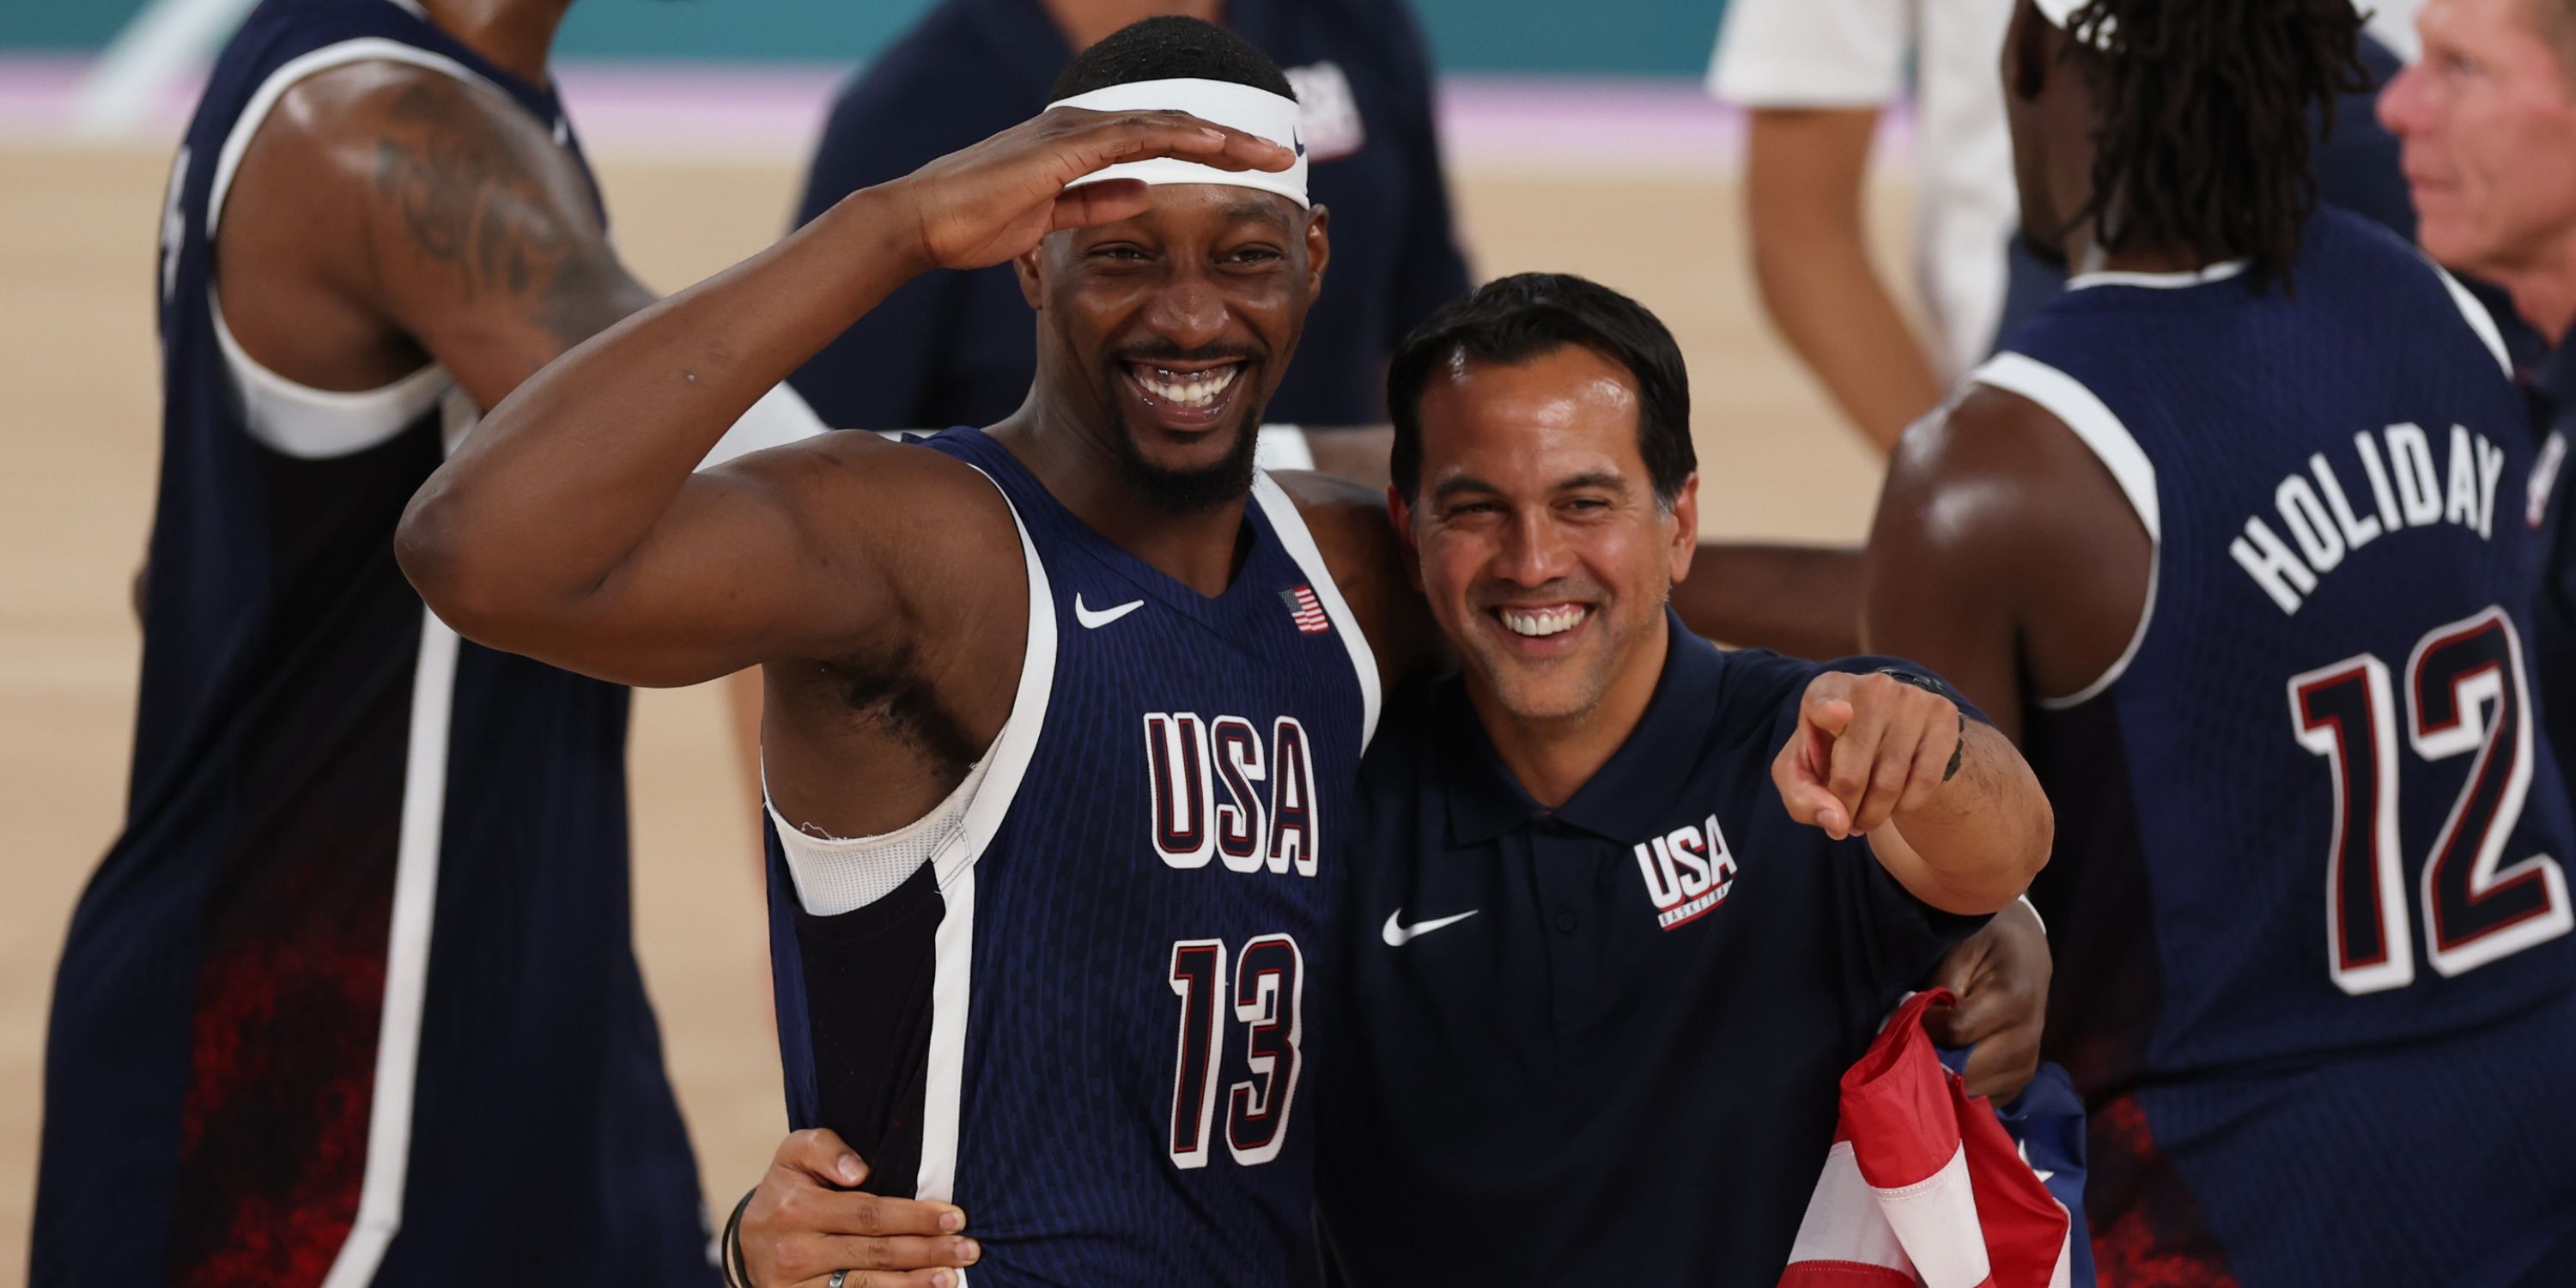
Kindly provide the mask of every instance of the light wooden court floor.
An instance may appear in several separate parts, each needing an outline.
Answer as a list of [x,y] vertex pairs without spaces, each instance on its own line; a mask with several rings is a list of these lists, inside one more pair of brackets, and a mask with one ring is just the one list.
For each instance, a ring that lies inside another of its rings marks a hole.
[[[144,546],[157,461],[157,390],[152,333],[154,246],[166,151],[0,145],[0,698],[0,1205],[0,1284],[23,1276],[38,1134],[43,1027],[55,959],[79,887],[113,837],[122,807],[139,644],[126,587]],[[1709,535],[1855,540],[1864,530],[1879,471],[1757,317],[1747,272],[1737,191],[1716,174],[1623,177],[1486,171],[1455,178],[1462,223],[1479,273],[1548,269],[1582,272],[1638,296],[1673,326],[1691,363],[1703,477],[1702,526]],[[646,693],[637,704],[632,747],[637,939],[709,1194],[729,1200],[756,1179],[782,1129],[750,811],[712,690]],[[777,233],[797,181],[789,166],[611,157],[601,165],[622,248],[643,279],[671,290],[753,251]],[[1901,239],[1902,195],[1890,192],[1873,219],[1874,241],[1891,253]]]

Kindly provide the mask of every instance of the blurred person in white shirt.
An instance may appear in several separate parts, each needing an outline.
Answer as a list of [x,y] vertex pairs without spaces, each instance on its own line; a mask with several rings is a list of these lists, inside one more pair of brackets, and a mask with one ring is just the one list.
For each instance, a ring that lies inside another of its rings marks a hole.
[[[1749,110],[1746,197],[1756,277],[1768,316],[1848,418],[1883,451],[1993,347],[2009,323],[2056,292],[2065,271],[2016,239],[2017,213],[1997,63],[2013,0],[1730,0],[1708,83],[1713,96]],[[1912,278],[1928,332],[1919,336],[1866,250],[1863,180],[1884,109],[1904,96],[1913,99],[1915,191]],[[2318,164],[2324,197],[2412,235],[2412,223],[2392,144],[2374,125],[2364,96],[2343,106]],[[2411,19],[2423,0],[2375,0],[2363,59],[2383,84],[2415,50]]]

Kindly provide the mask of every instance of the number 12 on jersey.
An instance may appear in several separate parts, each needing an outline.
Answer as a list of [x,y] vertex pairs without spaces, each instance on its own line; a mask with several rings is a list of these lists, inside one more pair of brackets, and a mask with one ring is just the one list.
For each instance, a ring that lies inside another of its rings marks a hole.
[[1244,1061],[1252,1077],[1230,1084],[1222,1126],[1227,1152],[1238,1165],[1259,1165],[1274,1160],[1283,1147],[1301,1065],[1303,958],[1295,940],[1286,934],[1271,934],[1246,941],[1229,980],[1227,945],[1221,940],[1184,940],[1173,943],[1168,984],[1181,1001],[1168,1155],[1176,1168],[1205,1168],[1211,1156],[1210,1137],[1218,1129],[1217,1093],[1229,1018],[1244,1027]]
[[[2429,763],[2475,753],[2469,774],[2433,845],[2420,878],[2427,958],[2438,973],[2449,978],[2568,933],[2575,922],[2561,865],[2547,854],[2533,854],[2505,868],[2500,862],[2523,812],[2533,772],[2531,711],[2519,637],[2504,610],[2493,608],[2426,633],[2413,648],[2404,676],[2406,739],[2417,757]],[[2357,995],[2408,986],[2414,979],[2411,918],[2399,842],[2398,716],[2389,667],[2376,655],[2365,653],[2290,678],[2287,689],[2294,735],[2301,746],[2331,762],[2336,808],[2327,864],[2327,947],[2330,972],[2339,989]]]

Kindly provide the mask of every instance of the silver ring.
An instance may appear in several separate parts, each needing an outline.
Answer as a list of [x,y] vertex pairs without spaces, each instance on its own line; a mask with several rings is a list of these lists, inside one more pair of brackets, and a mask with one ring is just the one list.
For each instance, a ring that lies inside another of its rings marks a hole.
[[834,1271],[828,1279],[828,1288],[844,1288],[851,1271],[846,1269]]

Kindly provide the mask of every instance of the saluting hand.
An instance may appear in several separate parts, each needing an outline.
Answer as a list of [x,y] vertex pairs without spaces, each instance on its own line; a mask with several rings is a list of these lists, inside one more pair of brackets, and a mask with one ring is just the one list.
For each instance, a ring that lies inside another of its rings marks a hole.
[[1068,184],[1113,165],[1169,156],[1229,171],[1289,169],[1296,159],[1288,149],[1246,133],[1209,123],[1179,111],[1100,112],[1058,107],[977,144],[929,163],[896,183],[914,214],[919,256],[934,266],[967,270],[1002,263],[1030,250],[1049,232],[1128,219],[1147,209],[1145,185],[1133,181],[1092,184],[1067,192]]
[[1792,817],[1839,839],[1872,832],[1901,810],[1914,809],[1941,791],[1956,769],[1965,743],[1959,707],[1942,695],[1886,675],[1827,672],[1817,676],[1803,693],[1798,727],[1772,762],[1772,777]]
[[866,1177],[867,1166],[833,1131],[813,1128],[788,1135],[742,1215],[739,1240],[751,1288],[827,1288],[835,1271],[847,1271],[840,1288],[941,1288],[958,1282],[954,1268],[973,1264],[980,1252],[973,1240],[955,1234],[963,1225],[963,1212],[951,1204],[881,1196],[853,1191]]

